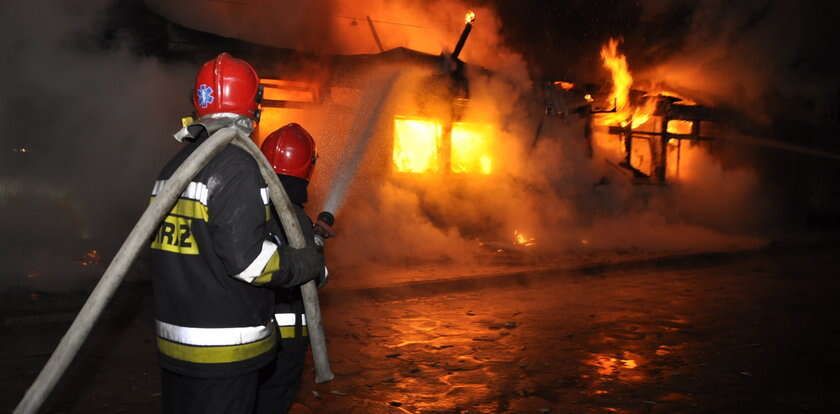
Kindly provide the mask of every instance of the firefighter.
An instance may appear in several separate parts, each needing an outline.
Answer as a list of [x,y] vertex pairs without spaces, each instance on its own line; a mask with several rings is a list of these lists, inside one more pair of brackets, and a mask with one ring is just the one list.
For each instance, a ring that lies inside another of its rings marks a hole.
[[[274,361],[277,341],[277,328],[270,317],[274,293],[269,287],[292,287],[320,277],[324,269],[322,255],[312,246],[302,249],[279,246],[270,239],[268,228],[269,194],[255,161],[243,149],[230,145],[222,150],[194,177],[163,221],[151,244],[157,341],[161,369],[163,413],[251,413],[255,407],[259,369]],[[163,169],[152,191],[152,198],[166,187],[167,180],[192,152],[225,122],[254,126],[258,119],[259,79],[255,71],[247,62],[223,53],[201,67],[196,77],[193,100],[197,121],[181,130],[175,138],[187,143]]]
[[[299,387],[308,343],[306,323],[300,289],[275,289],[274,317],[277,324],[280,343],[276,362],[262,369],[256,414],[288,413]],[[312,222],[303,209],[308,199],[308,186],[317,158],[315,141],[305,129],[296,123],[291,123],[271,133],[262,144],[261,149],[272,166],[288,195],[299,218],[304,236],[307,240],[314,240],[315,236]],[[288,242],[279,226],[272,229],[282,245]],[[320,287],[325,283],[327,273],[325,268],[324,278],[318,282]],[[276,212],[272,209],[275,218],[271,223],[278,223]]]

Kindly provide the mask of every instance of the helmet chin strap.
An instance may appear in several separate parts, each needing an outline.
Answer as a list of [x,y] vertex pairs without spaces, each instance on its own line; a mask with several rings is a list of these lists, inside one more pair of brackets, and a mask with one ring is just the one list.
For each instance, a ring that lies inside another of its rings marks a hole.
[[243,115],[232,113],[215,113],[204,115],[196,121],[178,130],[173,136],[176,141],[182,142],[186,139],[194,139],[196,138],[190,130],[195,131],[197,126],[203,127],[207,132],[210,135],[222,128],[231,126],[235,127],[241,136],[248,136],[253,132],[255,124],[253,120]]

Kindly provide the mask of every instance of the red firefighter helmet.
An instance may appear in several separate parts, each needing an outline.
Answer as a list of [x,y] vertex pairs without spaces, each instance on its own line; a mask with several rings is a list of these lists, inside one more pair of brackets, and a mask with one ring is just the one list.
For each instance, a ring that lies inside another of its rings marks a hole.
[[243,60],[235,58],[227,53],[221,53],[215,58],[205,63],[197,74],[192,98],[196,113],[199,117],[210,114],[219,113],[233,113],[245,116],[257,121],[259,120],[258,104],[262,95],[258,75],[251,65]]
[[297,123],[290,123],[269,134],[261,145],[261,149],[276,173],[300,178],[309,181],[312,174],[317,157],[315,142],[311,135]]

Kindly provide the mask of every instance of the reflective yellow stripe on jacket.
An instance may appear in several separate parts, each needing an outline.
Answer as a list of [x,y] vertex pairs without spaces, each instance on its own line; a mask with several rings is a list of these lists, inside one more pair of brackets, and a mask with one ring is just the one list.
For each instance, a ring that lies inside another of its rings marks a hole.
[[156,320],[158,349],[162,354],[175,359],[195,363],[203,363],[207,364],[239,362],[253,358],[271,350],[276,345],[277,337],[271,324],[265,326],[226,328],[203,328],[183,327]]

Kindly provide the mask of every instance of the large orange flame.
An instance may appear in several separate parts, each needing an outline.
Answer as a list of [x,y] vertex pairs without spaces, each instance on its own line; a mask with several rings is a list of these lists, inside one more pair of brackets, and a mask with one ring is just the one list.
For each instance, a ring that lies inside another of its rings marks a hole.
[[642,107],[633,107],[629,99],[631,88],[633,84],[633,78],[629,70],[626,57],[618,51],[619,40],[611,38],[601,49],[601,56],[604,67],[610,71],[613,85],[609,100],[614,103],[615,112],[607,114],[601,118],[601,123],[608,125],[618,124],[635,128],[647,122],[656,109],[656,99],[647,99]]
[[610,71],[613,83],[612,91],[610,97],[610,101],[614,102],[617,113],[623,111],[628,105],[629,92],[633,83],[633,79],[629,71],[626,57],[618,52],[618,47],[619,41],[616,39],[610,39],[607,44],[603,46],[600,53],[604,67]]

